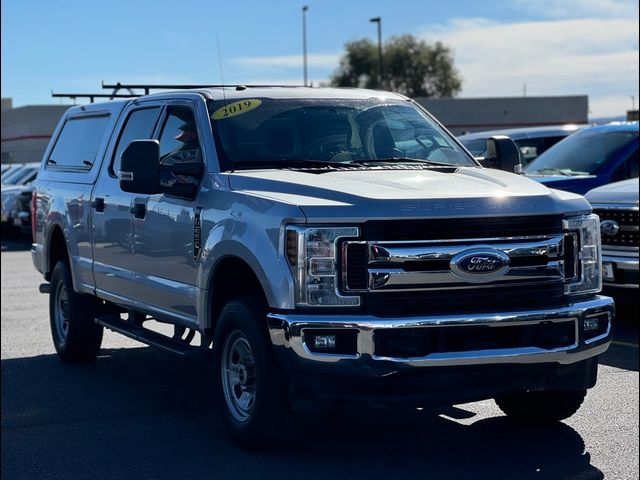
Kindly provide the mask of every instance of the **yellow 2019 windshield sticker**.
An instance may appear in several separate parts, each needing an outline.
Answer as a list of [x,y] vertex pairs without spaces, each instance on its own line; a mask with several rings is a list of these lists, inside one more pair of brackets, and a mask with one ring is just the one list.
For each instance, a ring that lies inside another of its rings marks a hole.
[[217,120],[225,119],[245,113],[261,105],[262,101],[259,99],[245,99],[232,103],[228,104],[216,110],[211,116],[212,119]]

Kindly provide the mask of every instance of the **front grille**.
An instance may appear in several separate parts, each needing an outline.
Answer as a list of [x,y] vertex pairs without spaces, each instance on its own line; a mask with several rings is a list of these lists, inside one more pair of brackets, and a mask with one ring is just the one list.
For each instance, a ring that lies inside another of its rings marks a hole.
[[[563,305],[565,282],[577,276],[575,234],[562,233],[562,215],[543,215],[526,217],[455,218],[443,219],[368,221],[363,226],[361,239],[343,243],[341,265],[343,272],[341,287],[345,292],[358,292],[361,296],[361,308],[369,314],[379,317],[500,311]],[[507,252],[509,263],[506,271],[492,280],[482,282],[460,276],[456,268],[455,258],[478,246],[481,252],[490,248]]]
[[454,313],[472,313],[495,312],[511,310],[518,308],[525,309],[534,309],[542,306],[546,308],[559,307],[563,304],[563,296],[564,290],[563,281],[554,283],[535,285],[502,285],[496,288],[490,287],[473,286],[468,288],[449,290],[426,290],[407,292],[385,292],[365,293],[362,297],[363,308],[366,313],[381,317],[422,315],[432,315]]
[[401,358],[421,357],[437,353],[463,352],[496,349],[507,349],[533,347],[544,349],[552,349],[572,346],[576,342],[574,321],[563,322],[544,322],[539,324],[491,327],[492,326],[475,326],[432,328],[416,328],[381,330],[374,331],[374,351],[376,356]]
[[481,238],[529,236],[556,234],[562,232],[562,215],[543,215],[541,216],[524,216],[502,217],[429,219],[411,220],[375,220],[364,222],[362,229],[364,240],[379,241],[435,240],[442,239]]
[[348,266],[346,270],[346,285],[348,285],[351,290],[363,290],[367,288],[368,284],[368,271],[367,267],[368,257],[368,248],[366,244],[361,243],[348,244],[346,253],[348,260]]
[[614,235],[608,235],[603,232],[601,236],[603,246],[632,247],[636,248],[640,245],[639,238],[639,211],[635,210],[611,208],[595,208],[593,212],[599,215],[601,222],[608,220],[615,221],[620,227],[619,231]]

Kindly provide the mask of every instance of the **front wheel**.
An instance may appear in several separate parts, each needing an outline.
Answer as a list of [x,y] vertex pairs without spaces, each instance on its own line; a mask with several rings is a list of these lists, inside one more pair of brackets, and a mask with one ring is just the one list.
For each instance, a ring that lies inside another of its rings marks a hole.
[[266,321],[263,310],[253,299],[242,299],[229,302],[223,309],[218,320],[214,336],[215,371],[220,381],[218,390],[225,424],[232,438],[242,447],[252,449],[263,447],[281,439],[289,420],[289,407],[286,376],[277,363],[269,344],[263,327],[259,322]]
[[51,289],[49,305],[50,311],[50,322],[53,341],[58,355],[63,361],[71,363],[79,363],[90,362],[96,358],[100,349],[103,333],[103,327],[95,324],[94,320],[97,309],[97,303],[94,298],[81,295],[73,290],[71,275],[67,262],[60,260],[54,267],[51,278]]
[[542,391],[518,392],[502,396],[495,399],[498,406],[506,415],[516,420],[529,423],[546,422],[554,422],[563,420],[571,416],[578,411],[586,395],[586,390],[559,390],[555,391]]

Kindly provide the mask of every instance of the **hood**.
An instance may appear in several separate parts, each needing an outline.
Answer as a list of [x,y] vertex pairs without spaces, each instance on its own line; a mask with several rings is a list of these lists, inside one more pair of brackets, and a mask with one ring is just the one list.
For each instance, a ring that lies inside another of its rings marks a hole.
[[635,178],[606,185],[593,189],[586,193],[585,196],[591,203],[611,203],[630,204],[639,205],[639,179]]
[[491,169],[470,167],[457,169],[454,174],[436,170],[410,169],[387,170],[377,169],[334,171],[320,174],[289,170],[238,171],[229,175],[230,186],[234,190],[299,206],[307,217],[318,221],[335,218],[361,220],[373,218],[468,216],[561,213],[570,211],[580,213],[591,210],[589,205],[581,196],[552,191],[544,185],[522,176]]

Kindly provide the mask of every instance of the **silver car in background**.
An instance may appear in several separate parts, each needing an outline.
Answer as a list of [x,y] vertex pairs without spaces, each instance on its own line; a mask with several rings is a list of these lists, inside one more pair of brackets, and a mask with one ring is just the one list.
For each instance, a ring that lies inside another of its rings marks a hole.
[[35,162],[12,167],[2,178],[1,197],[1,215],[0,219],[3,232],[12,230],[16,230],[23,235],[30,235],[31,227],[30,206],[33,189],[32,184],[36,177],[40,166],[40,162]]
[[593,206],[594,212],[600,216],[601,224],[601,236],[603,251],[603,286],[619,301],[638,303],[639,273],[639,184],[638,178],[613,183],[590,190],[585,196]]

